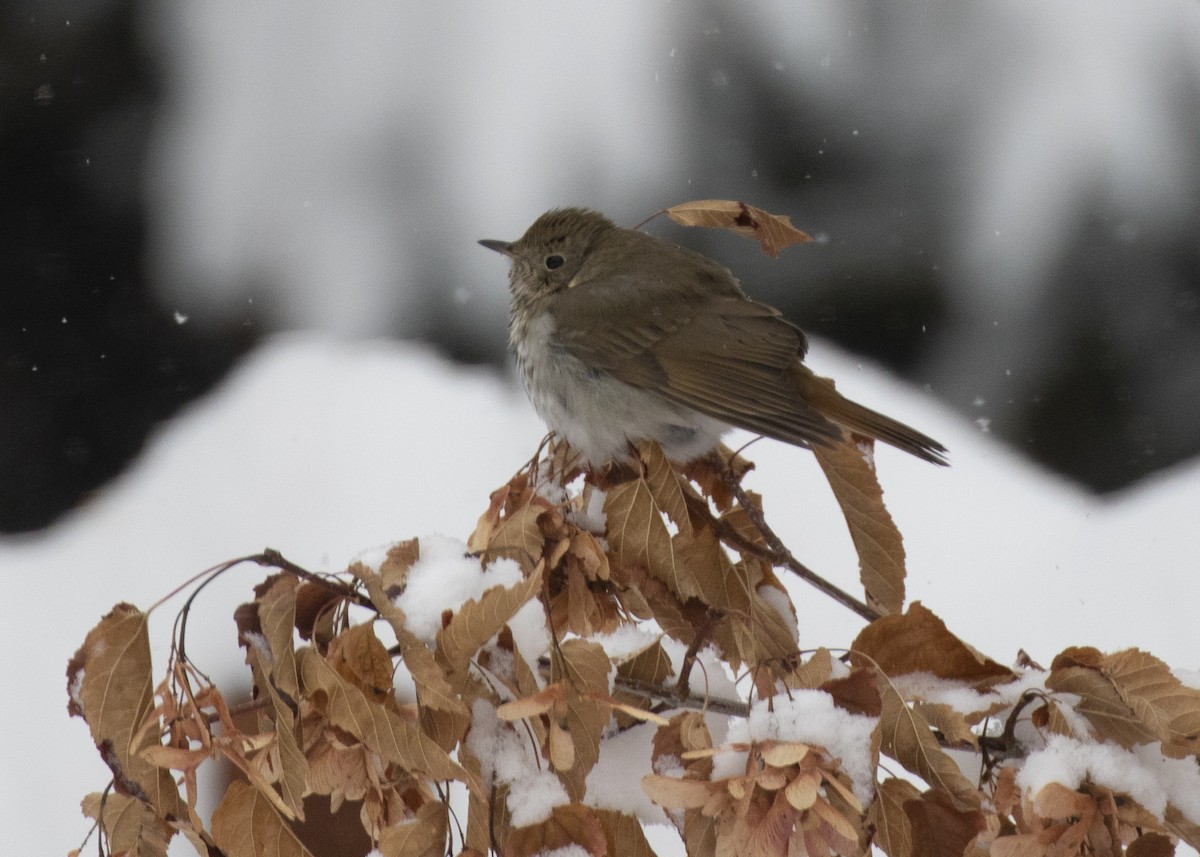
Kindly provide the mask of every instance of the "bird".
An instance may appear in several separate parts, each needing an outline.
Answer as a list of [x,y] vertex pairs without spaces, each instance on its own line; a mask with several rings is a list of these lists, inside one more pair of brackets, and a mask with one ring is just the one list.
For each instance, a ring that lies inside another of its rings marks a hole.
[[478,243],[509,258],[509,339],[530,400],[545,424],[592,467],[629,460],[634,445],[649,440],[657,442],[668,459],[684,464],[714,451],[725,433],[735,427],[800,447],[830,446],[847,439],[848,433],[869,436],[934,464],[947,465],[946,448],[928,435],[840,395],[831,380],[815,375],[803,362],[809,347],[804,333],[772,306],[749,298],[731,271],[703,254],[637,230],[621,228],[599,211],[574,207],[547,210],[515,241],[484,239]]

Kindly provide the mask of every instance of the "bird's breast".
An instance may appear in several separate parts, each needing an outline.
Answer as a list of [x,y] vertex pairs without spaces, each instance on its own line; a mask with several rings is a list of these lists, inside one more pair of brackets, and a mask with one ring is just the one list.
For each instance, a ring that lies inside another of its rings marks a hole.
[[659,441],[669,458],[684,462],[713,449],[727,425],[672,403],[655,391],[632,386],[603,370],[588,365],[557,341],[555,320],[548,312],[513,320],[511,340],[529,398],[546,425],[593,465],[627,457],[629,444],[648,439]]

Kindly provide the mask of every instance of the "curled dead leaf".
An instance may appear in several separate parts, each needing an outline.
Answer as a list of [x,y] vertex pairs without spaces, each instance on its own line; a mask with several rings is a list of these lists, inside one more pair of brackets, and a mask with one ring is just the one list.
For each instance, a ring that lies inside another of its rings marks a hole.
[[775,215],[740,201],[724,200],[701,200],[683,203],[666,209],[667,216],[680,225],[725,229],[757,240],[763,252],[772,258],[777,257],[782,249],[797,244],[812,242],[812,237],[794,226],[787,215]]

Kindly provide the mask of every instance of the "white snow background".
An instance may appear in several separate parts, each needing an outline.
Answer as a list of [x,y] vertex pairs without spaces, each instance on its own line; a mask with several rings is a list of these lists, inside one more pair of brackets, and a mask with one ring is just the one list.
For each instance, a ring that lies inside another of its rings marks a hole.
[[[354,555],[393,540],[436,533],[465,540],[493,491],[531,455],[544,431],[516,385],[492,373],[462,370],[412,346],[384,342],[352,343],[299,333],[274,339],[245,362],[222,387],[164,428],[132,470],[65,521],[38,537],[0,541],[0,564],[15,607],[3,625],[3,734],[7,735],[0,797],[6,816],[24,821],[8,834],[13,853],[64,852],[77,844],[87,827],[76,808],[81,797],[108,781],[82,721],[66,717],[65,664],[88,629],[118,600],[147,607],[200,569],[268,546],[313,569],[340,570]],[[817,341],[809,362],[848,394],[921,427],[951,447],[953,467],[936,468],[884,447],[876,455],[880,478],[908,549],[909,599],[921,599],[966,640],[1002,662],[1010,662],[1020,646],[1044,664],[1068,644],[1091,644],[1107,651],[1139,645],[1182,669],[1200,668],[1194,647],[1200,546],[1200,467],[1185,467],[1103,503],[1021,461],[917,392]],[[809,453],[763,440],[747,451],[758,467],[747,483],[765,496],[768,518],[802,561],[847,589],[856,590],[856,559],[835,502]],[[231,611],[267,572],[249,565],[227,574],[201,597],[193,613],[188,653],[219,682],[243,679]],[[795,581],[802,645],[846,646],[862,624],[854,615]],[[181,601],[161,607],[151,627],[156,667],[165,663],[170,622]]]

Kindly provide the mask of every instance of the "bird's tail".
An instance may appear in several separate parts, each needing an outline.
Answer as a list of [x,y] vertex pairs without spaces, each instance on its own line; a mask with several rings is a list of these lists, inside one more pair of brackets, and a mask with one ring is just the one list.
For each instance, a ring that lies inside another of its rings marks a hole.
[[946,448],[936,440],[898,421],[846,398],[836,391],[832,381],[805,371],[800,374],[799,380],[802,397],[824,416],[844,430],[872,437],[929,462],[940,465],[947,465]]

